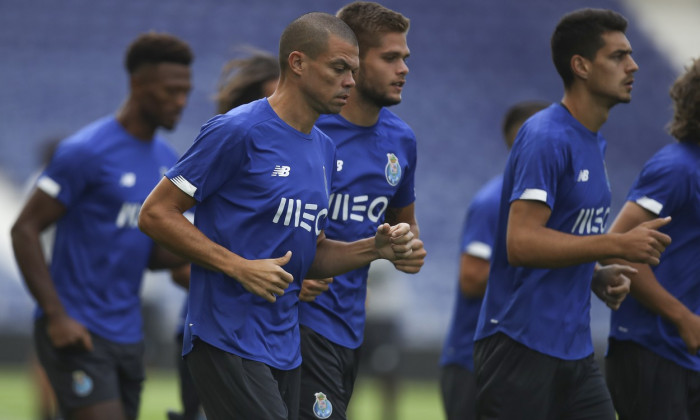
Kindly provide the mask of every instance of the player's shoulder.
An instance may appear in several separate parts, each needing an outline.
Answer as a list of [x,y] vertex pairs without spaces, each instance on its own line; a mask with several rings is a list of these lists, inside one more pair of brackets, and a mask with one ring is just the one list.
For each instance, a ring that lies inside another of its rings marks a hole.
[[99,156],[102,150],[110,144],[116,136],[116,133],[119,128],[119,124],[114,116],[105,116],[84,126],[60,142],[56,151],[57,154],[67,154],[76,157],[84,155],[92,155]]
[[274,120],[276,115],[265,98],[234,108],[223,114],[219,114],[214,116],[205,122],[201,127],[195,143],[203,145],[225,144],[231,147],[252,141],[256,128],[266,124],[270,121]]
[[246,104],[241,105],[230,110],[227,113],[218,115],[210,119],[206,124],[212,127],[222,127],[226,129],[232,129],[237,131],[250,129],[252,127],[273,119],[275,115],[266,98],[263,98]]
[[513,150],[517,153],[524,150],[535,151],[540,150],[544,152],[551,151],[558,149],[568,149],[571,143],[576,141],[582,133],[583,126],[575,120],[567,110],[561,104],[552,104],[552,105],[537,113],[530,117],[522,126],[519,131],[514,143]]
[[676,141],[664,146],[653,155],[645,164],[645,170],[671,174],[686,175],[695,174],[700,171],[700,145],[692,143]]
[[472,199],[471,206],[479,206],[495,204],[497,206],[500,201],[501,192],[503,183],[503,174],[499,174],[486,182],[477,192]]
[[380,111],[379,115],[379,119],[378,123],[384,126],[389,128],[406,134],[411,137],[415,137],[414,133],[410,125],[401,118],[396,114],[384,106]]

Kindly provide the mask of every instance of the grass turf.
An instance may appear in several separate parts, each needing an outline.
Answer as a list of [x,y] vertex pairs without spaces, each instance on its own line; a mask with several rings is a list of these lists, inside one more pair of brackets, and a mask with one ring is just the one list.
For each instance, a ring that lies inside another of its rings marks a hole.
[[[0,420],[33,420],[38,418],[36,411],[36,401],[29,368],[21,365],[0,366]],[[401,383],[399,387],[397,410],[397,419],[406,420],[443,420],[443,416],[437,383],[427,382],[406,381]],[[180,409],[177,392],[177,384],[174,371],[149,369],[145,381],[139,420],[165,420],[167,409]],[[357,383],[349,411],[349,419],[374,420],[382,420],[383,397],[377,382],[373,380],[360,378]]]

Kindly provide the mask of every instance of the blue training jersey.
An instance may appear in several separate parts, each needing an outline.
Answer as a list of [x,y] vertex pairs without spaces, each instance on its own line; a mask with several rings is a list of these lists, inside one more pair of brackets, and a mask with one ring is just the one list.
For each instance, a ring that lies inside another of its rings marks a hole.
[[[503,181],[503,176],[499,175],[488,182],[477,192],[468,208],[462,231],[461,242],[461,253],[485,260],[490,262],[498,221],[498,212]],[[473,372],[473,350],[474,334],[483,298],[477,298],[464,296],[458,281],[452,319],[440,360],[440,365],[457,364]]]
[[[652,267],[655,277],[666,290],[678,299],[693,313],[700,314],[700,259],[697,254],[700,247],[700,146],[696,143],[675,143],[666,146],[654,155],[645,165],[628,194],[628,200],[661,217],[672,216],[672,221],[659,230],[671,236],[673,240],[661,256],[660,265]],[[700,371],[700,355],[690,355],[675,326],[649,310],[630,295],[623,302],[620,308],[611,315],[610,336],[619,340],[630,340],[681,366],[696,371]]]
[[160,138],[144,141],[131,136],[114,117],[109,116],[94,122],[60,143],[50,163],[37,181],[37,187],[65,205],[67,211],[56,224],[56,232],[50,267],[52,279],[66,312],[93,333],[109,340],[121,343],[134,343],[143,340],[139,293],[142,280],[153,246],[152,240],[138,229],[138,216],[142,203],[167,170],[177,159],[175,152]]
[[[416,139],[410,127],[388,109],[383,108],[375,125],[368,127],[354,125],[339,115],[322,115],[316,126],[326,133],[338,148],[329,211],[329,222],[325,231],[327,238],[344,241],[353,241],[374,236],[377,228],[383,222],[387,208],[401,208],[409,205],[415,201],[414,178],[416,163]],[[309,327],[332,342],[348,348],[358,348],[364,339],[366,287],[369,265],[335,277],[328,290],[320,295],[312,302],[300,302],[300,323]]]
[[298,295],[300,284],[315,257],[317,238],[326,223],[331,174],[335,164],[335,148],[329,138],[314,127],[310,134],[299,132],[280,119],[264,98],[212,118],[203,127],[191,147],[166,175],[174,184],[197,200],[194,221],[195,226],[213,241],[246,259],[265,259],[282,257],[291,249],[293,257],[282,269],[293,275],[294,281],[275,304],[249,292],[236,280],[197,265],[192,267],[183,353],[188,354],[197,338],[222,350],[284,370],[296,368],[301,362],[298,323]]
[[516,267],[509,265],[506,250],[506,234],[510,204],[515,200],[532,200],[544,202],[552,211],[547,224],[548,228],[574,235],[603,234],[610,209],[611,194],[604,161],[605,141],[601,135],[590,131],[581,124],[560,104],[554,104],[527,120],[519,132],[505,168],[497,234],[488,284],[475,334],[476,340],[501,332],[531,349],[560,359],[575,360],[585,358],[593,352],[590,324],[590,288],[594,266],[594,262],[555,269]]

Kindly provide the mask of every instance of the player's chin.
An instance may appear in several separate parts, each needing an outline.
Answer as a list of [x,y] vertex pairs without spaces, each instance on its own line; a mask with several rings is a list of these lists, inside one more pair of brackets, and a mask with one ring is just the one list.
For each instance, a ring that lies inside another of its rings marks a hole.
[[179,120],[177,119],[167,119],[163,121],[160,123],[161,127],[168,131],[172,130],[176,127]]

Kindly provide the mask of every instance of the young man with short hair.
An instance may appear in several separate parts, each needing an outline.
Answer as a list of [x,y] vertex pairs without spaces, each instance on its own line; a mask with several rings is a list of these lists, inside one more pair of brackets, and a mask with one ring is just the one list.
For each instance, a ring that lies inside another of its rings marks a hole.
[[[140,288],[144,269],[182,266],[185,262],[156,245],[138,229],[137,218],[141,205],[163,174],[177,159],[176,153],[156,132],[160,127],[171,130],[175,127],[186,104],[191,87],[192,50],[185,42],[169,34],[147,33],[135,39],[128,48],[125,63],[130,79],[130,93],[116,115],[97,120],[61,142],[48,165],[38,180],[36,189],[25,205],[12,229],[12,240],[16,259],[29,289],[38,304],[35,339],[39,358],[47,373],[64,416],[71,419],[125,420],[137,418],[144,372]],[[40,243],[40,233],[54,223],[56,231],[51,264],[47,264]]]
[[480,419],[616,419],[610,396],[594,357],[590,325],[590,289],[612,308],[617,308],[629,290],[629,275],[636,271],[628,266],[614,265],[596,269],[596,261],[616,256],[632,261],[656,264],[671,238],[656,230],[670,220],[656,219],[623,234],[604,234],[611,196],[604,158],[606,143],[599,131],[614,104],[629,102],[637,65],[631,56],[632,49],[625,35],[627,20],[613,10],[583,9],[565,15],[558,24],[551,38],[552,59],[564,83],[564,99],[528,119],[519,131],[505,169],[497,232],[487,289],[481,309],[475,335],[474,359],[477,382],[477,412]]
[[[325,231],[329,238],[350,241],[365,237],[383,223],[408,223],[417,238],[419,231],[414,209],[415,203],[414,181],[417,157],[415,135],[409,126],[386,107],[400,103],[408,69],[406,61],[410,53],[406,39],[410,21],[401,14],[374,2],[353,2],[340,9],[336,15],[352,29],[358,39],[360,63],[355,85],[345,106],[339,114],[321,116],[316,126],[329,136],[337,148],[329,207],[329,223]],[[302,419],[326,418],[344,419],[353,390],[359,364],[359,356],[364,334],[366,297],[369,264],[355,270],[324,280],[305,280],[301,292],[300,317],[303,361],[302,365],[300,413]],[[426,253],[420,240],[415,240],[412,257],[395,262],[397,269],[410,273],[420,270]]]

